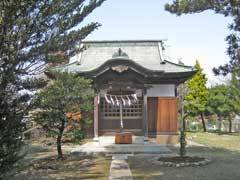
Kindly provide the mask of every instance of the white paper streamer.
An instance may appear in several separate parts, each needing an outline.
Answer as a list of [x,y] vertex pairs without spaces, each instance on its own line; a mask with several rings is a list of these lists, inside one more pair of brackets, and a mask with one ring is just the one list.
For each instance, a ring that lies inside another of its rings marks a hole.
[[133,96],[137,102],[137,99],[138,101],[137,95],[138,94],[134,94]]
[[[130,106],[138,101],[138,98],[136,92],[135,94],[123,95],[113,95],[105,94],[104,96],[108,104],[116,105],[119,106],[121,102],[123,106],[129,105]],[[98,94],[98,105],[100,102],[100,97]]]
[[98,94],[97,99],[98,104],[100,104],[100,96]]
[[111,95],[110,98],[113,105],[115,105],[114,101]]
[[123,123],[122,119],[120,123],[121,127],[122,129],[123,127]]
[[137,100],[137,95],[135,94],[131,94],[131,95],[133,99],[134,103],[136,103],[138,99]]
[[107,102],[107,103],[111,103],[111,102],[108,98],[106,94],[105,93],[105,98]]
[[128,102],[129,107],[131,105],[131,101],[129,97],[130,96],[127,96]]
[[118,96],[115,96],[116,102],[118,107],[120,105],[119,102],[118,98],[116,97]]
[[123,97],[121,97],[121,99],[124,107],[126,104],[126,103]]

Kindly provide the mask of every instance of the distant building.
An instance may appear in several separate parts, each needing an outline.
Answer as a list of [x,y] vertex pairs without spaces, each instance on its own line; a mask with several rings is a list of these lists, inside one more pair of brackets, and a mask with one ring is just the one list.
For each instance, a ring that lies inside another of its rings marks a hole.
[[240,115],[236,115],[236,116],[233,122],[235,123],[239,123],[240,125]]

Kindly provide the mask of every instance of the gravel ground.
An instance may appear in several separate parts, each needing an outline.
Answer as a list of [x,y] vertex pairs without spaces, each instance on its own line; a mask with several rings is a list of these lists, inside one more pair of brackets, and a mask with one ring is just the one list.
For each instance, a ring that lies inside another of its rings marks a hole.
[[111,160],[112,158],[98,155],[92,156],[86,156],[78,154],[71,154],[65,151],[64,154],[65,159],[62,161],[55,160],[57,156],[55,147],[44,147],[39,144],[31,144],[29,149],[28,155],[19,163],[17,167],[17,171],[15,176],[10,179],[13,180],[75,180],[79,179],[84,180],[91,180],[95,179],[100,180],[104,180],[108,179]]

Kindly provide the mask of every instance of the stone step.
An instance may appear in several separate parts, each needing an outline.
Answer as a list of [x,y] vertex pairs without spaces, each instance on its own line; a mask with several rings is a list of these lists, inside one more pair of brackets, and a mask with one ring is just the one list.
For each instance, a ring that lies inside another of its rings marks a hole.
[[127,160],[128,159],[128,155],[126,154],[116,154],[112,156],[112,160],[117,160],[115,159],[120,160]]
[[84,145],[73,149],[70,151],[75,152],[90,154],[95,153],[120,154],[118,153],[123,154],[168,154],[172,152],[166,146],[160,145],[148,144],[144,145],[130,144],[120,144],[122,145],[116,144],[108,145],[104,146],[92,144],[88,144],[88,143]]

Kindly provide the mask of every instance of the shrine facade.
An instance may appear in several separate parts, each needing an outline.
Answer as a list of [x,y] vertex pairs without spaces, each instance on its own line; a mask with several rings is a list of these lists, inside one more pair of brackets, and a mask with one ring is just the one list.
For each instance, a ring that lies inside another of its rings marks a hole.
[[101,135],[113,134],[120,131],[125,132],[130,132],[135,135],[144,136],[146,142],[150,136],[157,137],[157,141],[164,144],[175,143],[178,138],[178,130],[176,89],[178,85],[184,82],[193,76],[197,72],[194,67],[173,63],[166,54],[166,50],[164,46],[164,41],[160,40],[140,40],[132,41],[84,41],[81,45],[85,50],[71,58],[69,63],[54,68],[54,69],[64,71],[76,73],[82,76],[93,79],[93,86],[96,93],[94,100],[94,116],[92,133],[96,142]]

